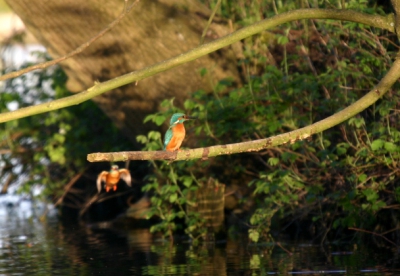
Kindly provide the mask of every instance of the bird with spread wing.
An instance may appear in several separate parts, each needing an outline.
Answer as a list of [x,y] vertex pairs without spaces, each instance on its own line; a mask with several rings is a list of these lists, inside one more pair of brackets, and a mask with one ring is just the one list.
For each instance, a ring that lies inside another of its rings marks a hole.
[[116,165],[112,165],[110,171],[103,171],[98,175],[97,180],[97,188],[99,193],[100,193],[103,185],[103,181],[105,183],[104,187],[106,191],[107,192],[109,192],[112,188],[113,192],[117,190],[117,185],[120,179],[123,179],[129,187],[131,187],[131,183],[132,181],[130,172],[126,169],[121,169]]

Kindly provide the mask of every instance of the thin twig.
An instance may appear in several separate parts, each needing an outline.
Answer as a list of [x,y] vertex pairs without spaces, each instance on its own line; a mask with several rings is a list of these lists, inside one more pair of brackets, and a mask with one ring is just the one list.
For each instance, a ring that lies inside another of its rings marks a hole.
[[77,48],[71,52],[63,56],[53,60],[38,64],[16,71],[8,73],[0,77],[0,81],[6,80],[12,78],[14,78],[27,73],[34,70],[46,68],[61,62],[69,58],[82,52],[94,42],[101,37],[107,32],[120,22],[125,16],[140,0],[135,0],[128,8],[127,4],[128,0],[123,0],[125,1],[124,8],[121,14],[111,23],[104,29],[97,34],[89,40],[81,45]]
[[209,19],[203,31],[200,41],[200,45],[203,44],[204,40],[204,39],[209,28],[215,15],[217,10],[219,7],[221,3],[221,0],[218,0],[218,1],[215,6]]
[[293,253],[283,247],[280,242],[276,242],[276,246],[277,245],[289,255],[291,255],[289,256],[293,255]]
[[381,234],[374,232],[372,232],[367,230],[356,228],[350,227],[347,229],[361,232],[363,232],[378,236],[382,238],[388,242],[392,244],[397,247],[398,247],[398,245]]
[[382,235],[385,235],[391,232],[400,230],[400,228],[398,227],[395,228],[382,233]]

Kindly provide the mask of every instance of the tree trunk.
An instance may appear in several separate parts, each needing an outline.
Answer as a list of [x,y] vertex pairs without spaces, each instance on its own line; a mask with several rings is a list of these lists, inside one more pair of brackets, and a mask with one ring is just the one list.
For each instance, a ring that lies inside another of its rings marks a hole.
[[[199,45],[200,38],[211,11],[195,0],[141,0],[120,23],[80,54],[61,63],[69,78],[67,85],[72,92],[79,92],[92,86],[96,80],[101,82],[175,56]],[[229,48],[141,81],[137,85],[131,84],[98,96],[94,100],[100,107],[134,143],[136,134],[148,131],[150,126],[143,125],[142,120],[147,114],[157,111],[162,100],[175,97],[175,104],[181,105],[190,92],[202,89],[210,92],[212,84],[223,78],[230,77],[238,81],[238,75],[234,51]],[[21,18],[31,32],[48,50],[51,56],[55,58],[66,54],[91,38],[113,21],[123,10],[124,0],[59,0],[55,1],[41,0],[6,0],[9,5]],[[226,23],[219,21],[211,25],[206,40],[214,39],[227,34],[229,30]],[[199,70],[205,67],[210,73],[201,78]]]

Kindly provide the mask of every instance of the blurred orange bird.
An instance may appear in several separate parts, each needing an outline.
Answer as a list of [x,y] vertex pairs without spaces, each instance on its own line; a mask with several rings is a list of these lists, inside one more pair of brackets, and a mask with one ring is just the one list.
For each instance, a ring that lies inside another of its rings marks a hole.
[[112,165],[110,171],[103,171],[98,175],[97,180],[97,188],[99,193],[101,192],[102,184],[104,181],[105,183],[104,187],[106,191],[107,192],[109,192],[111,188],[114,191],[118,190],[117,189],[117,184],[121,178],[125,181],[128,186],[131,187],[131,176],[129,170],[125,169],[121,169],[116,165]]

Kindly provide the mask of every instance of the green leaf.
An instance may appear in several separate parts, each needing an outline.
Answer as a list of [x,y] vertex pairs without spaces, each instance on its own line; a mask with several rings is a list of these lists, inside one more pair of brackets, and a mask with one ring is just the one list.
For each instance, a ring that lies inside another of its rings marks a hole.
[[337,147],[337,153],[338,155],[342,155],[346,154],[347,150],[346,148],[342,147]]
[[379,197],[379,196],[376,191],[373,191],[375,190],[368,188],[370,189],[366,189],[362,191],[362,192],[368,201],[373,202],[375,202]]
[[249,237],[253,242],[257,243],[259,239],[260,235],[258,231],[256,230],[258,229],[249,229]]
[[177,217],[181,218],[185,217],[185,212],[184,211],[180,211],[177,213]]
[[157,131],[150,131],[148,134],[149,141],[150,140],[159,140],[161,137],[161,133]]
[[378,140],[374,140],[371,144],[371,149],[374,151],[376,151],[382,148],[384,144],[384,141],[380,139],[376,139]]
[[371,209],[374,211],[376,211],[386,206],[386,203],[380,200],[376,201],[372,206]]
[[358,128],[359,128],[364,125],[365,125],[365,122],[363,118],[358,118],[354,117],[350,119],[349,120],[349,125],[353,125],[357,127]]
[[165,115],[156,115],[153,121],[157,124],[155,125],[161,126],[166,120],[167,119]]
[[49,146],[51,147],[46,147],[46,148],[48,151],[49,156],[51,160],[51,161],[56,162],[62,165],[65,164],[66,161],[65,156],[65,148],[60,146],[61,147],[55,147]]
[[57,133],[55,134],[54,134],[53,138],[58,142],[61,144],[65,142],[65,136],[61,134]]
[[143,123],[145,123],[149,121],[153,120],[153,119],[155,115],[156,114],[151,114],[147,116],[146,116],[143,121]]
[[138,135],[136,138],[137,142],[144,144],[148,143],[147,142],[147,137],[143,135]]
[[385,142],[384,144],[384,148],[389,152],[393,152],[397,151],[397,147],[394,143],[390,142]]
[[256,254],[253,254],[250,260],[250,268],[253,269],[259,269],[260,267],[260,263],[261,263],[260,259],[260,255]]
[[367,178],[367,175],[365,174],[361,174],[358,178],[358,179],[360,182],[364,182]]
[[189,188],[192,184],[193,182],[193,178],[190,176],[183,176],[181,179],[184,185],[185,186]]
[[207,69],[205,68],[201,68],[200,70],[200,74],[201,76],[205,76],[207,73]]
[[194,108],[195,104],[194,102],[190,100],[186,100],[184,103],[184,105],[185,109],[190,110],[192,110]]
[[178,194],[176,193],[172,194],[171,194],[169,198],[170,203],[172,203],[176,202],[176,201],[178,198]]
[[277,40],[278,44],[283,45],[287,44],[289,41],[288,37],[286,36],[279,35],[278,37],[277,35]]
[[273,157],[272,157],[268,159],[268,164],[272,166],[274,166],[278,164],[279,162],[279,158]]
[[313,216],[312,219],[313,222],[315,222],[321,219],[321,216]]

